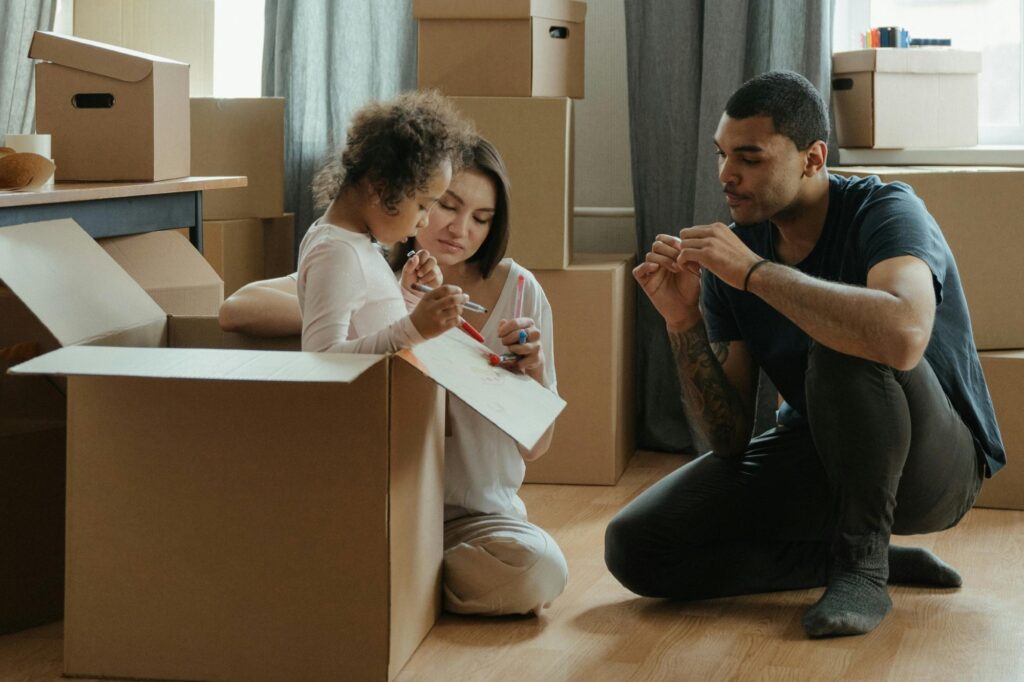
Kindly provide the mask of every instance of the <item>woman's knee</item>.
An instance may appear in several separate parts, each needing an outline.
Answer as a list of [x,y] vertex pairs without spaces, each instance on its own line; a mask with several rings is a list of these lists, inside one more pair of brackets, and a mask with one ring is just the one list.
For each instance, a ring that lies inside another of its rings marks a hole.
[[634,516],[620,512],[607,526],[605,534],[605,564],[611,575],[630,591],[643,596],[653,596],[656,591],[654,586],[650,584],[647,557],[650,550],[643,538],[643,524]]
[[568,567],[563,553],[550,535],[537,527],[536,532],[519,534],[515,537],[502,537],[456,546],[445,552],[444,581],[445,608],[456,613],[487,615],[520,614],[535,612],[548,605],[565,590],[568,578]]

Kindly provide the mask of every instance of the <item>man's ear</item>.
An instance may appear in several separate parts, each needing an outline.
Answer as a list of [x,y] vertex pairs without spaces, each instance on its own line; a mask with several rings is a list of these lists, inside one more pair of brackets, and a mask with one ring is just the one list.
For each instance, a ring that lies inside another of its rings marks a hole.
[[816,175],[826,166],[828,151],[826,142],[819,140],[812,143],[807,149],[806,154],[804,168],[804,176],[808,177],[812,177]]

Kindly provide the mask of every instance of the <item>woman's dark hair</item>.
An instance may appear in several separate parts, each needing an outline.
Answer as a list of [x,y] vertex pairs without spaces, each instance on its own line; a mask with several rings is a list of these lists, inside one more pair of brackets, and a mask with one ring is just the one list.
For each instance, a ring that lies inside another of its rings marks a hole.
[[828,142],[829,124],[827,108],[817,89],[802,75],[789,71],[769,71],[747,81],[729,98],[724,111],[732,119],[743,119],[755,116],[766,116],[772,119],[775,131],[791,139],[799,150],[804,150],[817,141]]
[[473,137],[471,125],[462,119],[448,100],[435,91],[416,91],[403,94],[392,100],[367,104],[355,113],[347,133],[346,146],[335,151],[314,177],[312,188],[316,208],[323,211],[344,188],[355,186],[367,178],[380,193],[381,205],[387,213],[394,214],[402,199],[425,189],[431,177],[446,160],[451,162],[454,172],[458,170],[462,151]]
[[[491,181],[495,191],[495,208],[487,236],[475,254],[466,261],[477,263],[484,278],[488,277],[504,256],[508,244],[509,236],[510,183],[506,166],[499,153],[492,143],[482,137],[477,137],[464,150],[461,160],[461,170],[474,170],[483,174]],[[393,270],[397,271],[404,267],[407,260],[407,249],[395,248],[390,259]]]

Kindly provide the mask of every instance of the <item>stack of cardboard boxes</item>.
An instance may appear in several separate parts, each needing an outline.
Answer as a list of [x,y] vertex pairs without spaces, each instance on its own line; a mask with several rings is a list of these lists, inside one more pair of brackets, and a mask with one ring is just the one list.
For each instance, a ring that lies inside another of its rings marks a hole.
[[204,191],[203,207],[204,256],[224,281],[224,295],[229,296],[243,285],[256,280],[286,275],[294,271],[294,214],[284,212],[283,198],[284,176],[284,98],[191,98],[191,172],[198,176],[245,175],[249,181],[246,188]]
[[900,181],[911,186],[937,221],[955,257],[969,307],[974,336],[1007,451],[1008,466],[994,477],[985,481],[976,506],[1024,510],[1024,420],[1020,407],[1024,401],[1024,274],[1014,254],[1024,251],[1024,231],[1020,225],[1020,210],[1016,200],[1024,189],[1024,168],[972,167],[851,167],[835,167],[832,172],[855,176],[877,175],[885,182]]
[[568,403],[557,425],[549,453],[527,466],[526,482],[549,483],[615,484],[633,452],[633,335],[634,293],[630,271],[633,257],[573,253],[574,115],[573,98],[582,98],[586,3],[574,0],[552,0],[548,2],[452,2],[444,0],[414,0],[413,11],[418,20],[418,88],[436,88],[452,98],[458,109],[496,146],[507,164],[511,184],[510,239],[507,255],[533,271],[550,300],[554,316],[554,350],[559,393]]

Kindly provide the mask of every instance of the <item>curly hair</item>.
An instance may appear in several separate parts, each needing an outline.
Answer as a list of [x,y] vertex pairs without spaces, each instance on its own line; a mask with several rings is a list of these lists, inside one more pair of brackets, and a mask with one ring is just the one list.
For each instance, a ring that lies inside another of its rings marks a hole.
[[316,174],[312,186],[316,209],[323,210],[345,188],[354,186],[367,178],[380,193],[382,207],[389,214],[395,214],[402,199],[425,189],[431,177],[446,160],[451,162],[454,173],[460,167],[463,151],[471,142],[474,135],[472,126],[460,116],[450,102],[436,91],[413,91],[384,102],[376,101],[365,105],[354,114],[344,147],[334,151]]

